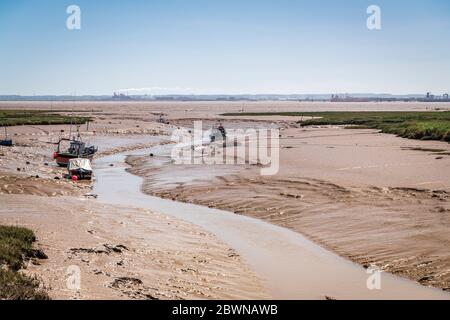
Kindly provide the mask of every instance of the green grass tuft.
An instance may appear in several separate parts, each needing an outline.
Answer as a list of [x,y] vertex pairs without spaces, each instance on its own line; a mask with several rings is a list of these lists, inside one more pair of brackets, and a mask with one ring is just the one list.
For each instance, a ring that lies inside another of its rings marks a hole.
[[0,270],[0,300],[49,300],[48,294],[43,290],[39,288],[39,282],[35,279],[26,276],[20,273],[9,270]]
[[8,226],[0,226],[0,299],[24,300],[45,299],[49,299],[48,295],[44,291],[39,288],[39,282],[35,279],[30,278],[18,272],[24,265],[24,261],[29,258],[36,256],[37,251],[32,248],[33,244],[36,240],[34,233],[30,230],[24,228]]
[[23,267],[23,257],[28,257],[33,253],[32,245],[35,240],[35,234],[30,230],[23,228],[4,226],[0,226],[0,265],[6,265],[12,270],[16,271]]

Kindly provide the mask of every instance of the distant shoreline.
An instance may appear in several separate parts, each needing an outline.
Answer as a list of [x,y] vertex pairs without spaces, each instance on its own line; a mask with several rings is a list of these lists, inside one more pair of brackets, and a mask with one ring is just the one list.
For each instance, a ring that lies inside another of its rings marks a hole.
[[205,101],[216,102],[237,102],[278,101],[317,102],[346,102],[350,103],[355,102],[425,102],[429,103],[450,102],[447,94],[440,96],[429,96],[422,94],[411,94],[401,95],[387,94],[356,93],[352,94],[231,94],[191,95],[181,94],[159,95],[125,95],[125,94],[109,96],[110,95],[84,95],[80,96],[66,95],[35,95],[31,96],[13,95],[0,95],[0,101],[6,102],[19,101],[35,102],[39,101],[50,102],[71,102],[75,101],[96,102],[127,102],[176,101],[199,102]]

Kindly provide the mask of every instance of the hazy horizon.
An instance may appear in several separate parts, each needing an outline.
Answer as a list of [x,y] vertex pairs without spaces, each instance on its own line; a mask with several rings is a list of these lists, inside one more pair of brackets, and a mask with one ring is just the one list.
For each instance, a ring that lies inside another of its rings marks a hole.
[[[104,97],[113,96],[113,94],[122,94],[130,96],[230,96],[228,97],[237,96],[306,96],[327,96],[336,95],[341,96],[345,95],[352,96],[363,96],[368,97],[373,96],[377,97],[380,96],[425,96],[427,93],[415,93],[395,94],[391,93],[361,92],[348,92],[314,93],[272,93],[268,92],[260,93],[228,93],[230,94],[222,93],[194,94],[184,93],[156,94],[148,94],[132,93],[116,91],[109,94],[85,94],[81,95],[69,94],[38,94],[26,95],[6,94],[0,93],[0,97],[12,96],[23,97],[47,97],[45,96],[54,97]],[[448,92],[437,93],[431,92],[436,97]]]

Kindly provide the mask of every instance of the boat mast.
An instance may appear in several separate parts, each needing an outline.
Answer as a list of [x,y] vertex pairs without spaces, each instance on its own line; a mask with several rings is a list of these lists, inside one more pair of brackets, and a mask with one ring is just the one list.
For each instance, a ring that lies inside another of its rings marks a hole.
[[73,96],[72,102],[73,102],[71,113],[70,124],[69,139],[72,139],[72,133],[73,119],[73,115],[75,103],[76,95],[76,91],[75,89]]

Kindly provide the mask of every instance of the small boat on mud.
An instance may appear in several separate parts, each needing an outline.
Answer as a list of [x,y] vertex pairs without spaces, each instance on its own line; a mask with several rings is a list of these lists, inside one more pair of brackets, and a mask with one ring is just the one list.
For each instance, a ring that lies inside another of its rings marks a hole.
[[215,126],[211,129],[210,136],[210,142],[213,143],[213,142],[223,140],[221,141],[226,141],[226,131],[222,124],[218,124],[220,125]]
[[0,146],[4,146],[8,147],[13,146],[13,144],[12,140],[0,140]]
[[91,162],[89,159],[77,158],[69,160],[68,167],[69,178],[70,178],[75,181],[76,180],[91,180],[92,178],[92,174],[93,172]]
[[[58,165],[58,166],[63,167],[67,167],[70,160],[79,158],[92,160],[94,155],[98,150],[98,148],[94,146],[87,146],[85,142],[82,141],[80,137],[76,138],[74,137],[71,139],[63,138],[59,140],[57,148],[53,155],[53,157]],[[69,142],[70,146],[67,150],[62,150],[62,146],[64,142]]]
[[165,118],[164,119],[164,115],[162,114],[160,114],[160,116],[158,120],[158,123],[163,124],[167,124],[167,125],[171,123]]
[[8,147],[13,146],[13,143],[11,139],[8,139],[8,136],[7,129],[5,126],[4,130],[5,128],[5,139],[0,139],[0,146],[4,146]]

